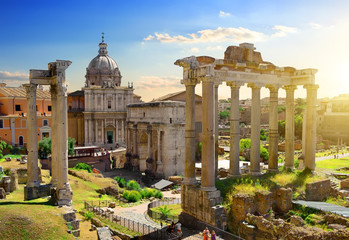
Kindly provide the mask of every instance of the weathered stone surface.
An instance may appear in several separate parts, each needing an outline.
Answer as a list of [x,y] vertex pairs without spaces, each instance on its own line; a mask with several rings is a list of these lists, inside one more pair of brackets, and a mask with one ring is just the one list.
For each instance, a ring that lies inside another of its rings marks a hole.
[[71,222],[76,220],[76,215],[74,211],[70,211],[72,212],[63,213],[63,217],[66,222]]
[[4,188],[1,187],[0,190],[0,199],[6,199],[6,193],[4,189]]
[[327,228],[330,229],[334,229],[339,230],[347,228],[346,227],[346,226],[338,224],[328,224]]
[[0,187],[2,187],[5,191],[6,193],[10,193],[10,190],[11,180],[10,176],[3,176],[1,180],[0,181]]
[[343,189],[349,189],[349,178],[347,178],[343,180],[340,182],[340,188]]
[[243,221],[246,217],[248,213],[255,213],[256,209],[253,198],[249,197],[250,196],[235,195],[233,198],[231,209],[232,209],[232,214],[235,222],[237,223]]
[[182,183],[183,179],[183,177],[179,176],[171,176],[167,179],[177,185],[180,185]]
[[292,189],[290,188],[279,188],[275,190],[275,207],[277,212],[284,213],[288,212],[291,208],[292,210]]
[[10,192],[12,192],[16,190],[17,188],[18,190],[18,178],[17,171],[13,169],[11,169],[10,174],[11,181],[10,184]]
[[256,210],[260,215],[264,215],[268,213],[272,208],[273,200],[273,195],[271,192],[267,193],[261,193],[257,192],[255,196]]
[[26,200],[30,200],[39,198],[49,196],[51,195],[51,185],[49,184],[45,185],[41,185],[39,186],[29,187],[25,186],[24,189],[24,199]]
[[18,180],[18,184],[26,184],[27,182],[27,177],[28,179],[27,172],[27,168],[18,168],[17,170]]
[[109,208],[115,208],[116,207],[116,203],[114,202],[110,202],[109,204]]
[[312,183],[307,183],[306,186],[306,200],[311,201],[321,201],[330,195],[331,188],[331,184],[330,179],[326,179],[324,180]]
[[71,223],[70,224],[72,228],[72,230],[78,230],[79,229],[80,221],[81,220],[77,220],[77,219],[70,222],[67,223]]
[[343,225],[349,227],[349,219],[346,218],[338,215],[332,214],[326,214],[324,217],[325,221],[329,224],[338,224]]
[[92,224],[96,227],[103,227],[104,226],[102,222],[97,218],[92,218],[91,220],[91,224]]
[[98,229],[97,227],[98,240],[112,240],[111,232],[110,231],[108,227],[99,227]]
[[305,225],[305,223],[303,219],[299,216],[295,215],[293,215],[292,217],[291,215],[290,222],[290,223],[296,226],[299,226],[300,227]]
[[71,232],[74,237],[80,237],[80,229],[76,229],[78,230],[72,230],[72,232]]

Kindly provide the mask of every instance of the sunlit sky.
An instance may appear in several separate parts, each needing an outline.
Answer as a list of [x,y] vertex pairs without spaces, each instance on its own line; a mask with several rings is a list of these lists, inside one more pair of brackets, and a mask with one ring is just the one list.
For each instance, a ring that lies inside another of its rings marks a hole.
[[[123,76],[122,85],[127,86],[127,82],[133,82],[136,93],[145,101],[173,92],[184,90],[184,86],[180,85],[182,69],[172,63],[177,59],[193,55],[199,56],[206,55],[223,59],[225,49],[229,46],[245,42],[253,43],[265,61],[269,61],[278,66],[290,66],[298,68],[315,68],[319,70],[316,76],[316,81],[319,86],[318,97],[331,97],[341,94],[349,93],[349,14],[349,1],[294,0],[290,1],[255,1],[211,0],[141,1],[64,1],[28,1],[0,0],[0,81],[12,86],[17,86],[28,81],[28,69],[47,69],[47,63],[58,59],[71,60],[72,64],[67,71],[68,91],[75,91],[84,86],[86,68],[91,60],[98,54],[98,45],[101,41],[101,32],[105,32],[105,41],[108,45],[109,55],[115,59]],[[229,98],[229,88],[224,85],[218,89],[220,98]],[[243,87],[240,92],[241,99],[251,97],[250,89]],[[295,93],[296,97],[306,97],[305,91],[300,87]],[[268,96],[268,90],[262,88],[262,97]],[[285,96],[284,90],[279,90],[280,96]],[[197,93],[201,94],[201,88],[197,87]]]

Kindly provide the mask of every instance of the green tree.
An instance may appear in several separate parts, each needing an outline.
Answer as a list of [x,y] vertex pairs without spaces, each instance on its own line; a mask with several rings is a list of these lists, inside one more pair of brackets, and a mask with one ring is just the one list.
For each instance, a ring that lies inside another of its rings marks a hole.
[[247,138],[245,139],[241,139],[239,144],[240,152],[245,149],[247,148],[251,148],[251,139]]
[[[48,155],[51,154],[51,138],[44,138],[38,143],[39,147],[38,152],[40,158],[47,158]],[[76,139],[68,137],[68,153],[69,155],[73,155],[74,154],[74,150],[75,140]]]
[[280,136],[281,137],[285,138],[285,120],[281,120],[279,121],[278,122],[278,132]]
[[223,111],[219,113],[220,118],[223,120],[228,119],[230,115],[230,112],[228,111]]
[[260,140],[261,140],[265,141],[267,138],[266,134],[264,129],[261,129],[260,132]]
[[296,115],[295,118],[295,135],[298,139],[302,139],[303,122],[303,119],[301,115]]

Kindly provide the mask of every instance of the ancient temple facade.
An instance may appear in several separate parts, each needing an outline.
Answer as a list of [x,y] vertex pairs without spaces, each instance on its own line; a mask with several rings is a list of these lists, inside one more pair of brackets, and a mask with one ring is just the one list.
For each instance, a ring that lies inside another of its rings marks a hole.
[[127,113],[126,108],[127,104],[140,101],[140,97],[133,94],[134,89],[132,84],[125,87],[121,86],[121,82],[122,76],[115,60],[108,55],[107,45],[104,41],[104,37],[102,37],[102,41],[99,45],[99,51],[97,56],[91,60],[86,70],[85,81],[85,86],[81,91],[77,91],[69,94],[68,99],[69,125],[69,136],[73,137],[77,140],[77,144],[81,146],[100,146],[108,149],[118,146],[125,146],[126,140],[126,117]]

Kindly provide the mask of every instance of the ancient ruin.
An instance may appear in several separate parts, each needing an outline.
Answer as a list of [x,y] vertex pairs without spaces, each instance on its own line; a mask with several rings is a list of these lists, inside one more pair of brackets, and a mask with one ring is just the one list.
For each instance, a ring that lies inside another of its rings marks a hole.
[[[263,60],[260,52],[256,52],[253,44],[243,43],[238,46],[231,46],[226,49],[223,59],[216,59],[206,56],[197,57],[193,56],[177,60],[174,64],[183,67],[183,78],[181,82],[186,88],[186,101],[185,150],[185,167],[184,184],[182,188],[182,220],[195,218],[220,227],[224,226],[224,216],[221,207],[215,206],[221,202],[220,193],[215,186],[215,182],[217,167],[217,154],[218,129],[217,125],[218,113],[218,87],[224,81],[231,89],[230,130],[230,167],[229,172],[231,176],[240,177],[239,158],[239,88],[246,84],[252,91],[250,175],[261,175],[260,164],[260,91],[263,86],[270,90],[269,141],[269,171],[278,171],[278,124],[277,120],[278,98],[278,90],[281,88],[286,90],[286,151],[285,168],[294,168],[294,92],[300,84],[307,90],[307,99],[305,135],[304,160],[305,167],[314,170],[315,166],[316,122],[316,103],[318,86],[315,82],[316,69],[304,69],[298,70],[292,67],[279,67]],[[202,124],[203,133],[201,186],[197,188],[195,172],[195,104],[194,100],[195,92],[195,85],[202,82],[203,115]],[[198,201],[192,201],[193,197]]]
[[[28,180],[24,191],[24,195],[25,200],[35,199],[36,198],[50,195],[53,191],[53,195],[58,205],[71,205],[72,201],[72,191],[68,179],[68,143],[67,116],[67,87],[65,77],[65,70],[70,66],[71,62],[63,60],[56,60],[56,62],[52,62],[48,64],[48,70],[30,70],[30,84],[24,84],[27,94],[27,112],[28,158],[27,162],[28,172]],[[39,177],[38,156],[37,125],[36,98],[37,85],[50,85],[52,108],[52,135],[51,139],[52,143],[52,177],[51,184],[47,185],[40,185]]]

